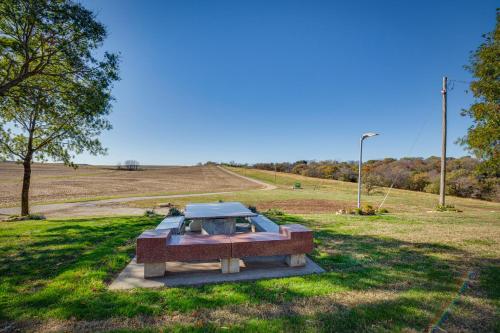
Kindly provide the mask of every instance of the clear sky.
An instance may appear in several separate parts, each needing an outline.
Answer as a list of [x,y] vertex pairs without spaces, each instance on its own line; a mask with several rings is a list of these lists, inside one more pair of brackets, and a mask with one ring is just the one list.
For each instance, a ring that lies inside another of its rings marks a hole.
[[[109,150],[109,155],[97,157],[82,155],[76,159],[80,163],[111,164],[133,158],[144,164],[193,164],[209,160],[247,162],[321,159],[357,160],[359,136],[366,131],[376,131],[382,135],[366,142],[364,159],[391,157],[440,155],[441,133],[441,77],[446,74],[450,79],[465,81],[472,79],[463,68],[470,54],[482,41],[481,35],[494,29],[497,0],[449,1],[192,1],[186,0],[170,1],[82,0],[83,4],[97,13],[97,18],[107,26],[109,34],[103,49],[122,53],[121,80],[113,89],[116,100],[111,118],[114,128],[100,137]],[[461,156],[466,153],[454,141],[464,134],[471,121],[460,116],[460,110],[471,103],[473,97],[465,93],[466,85],[457,82],[449,93],[449,156]]]

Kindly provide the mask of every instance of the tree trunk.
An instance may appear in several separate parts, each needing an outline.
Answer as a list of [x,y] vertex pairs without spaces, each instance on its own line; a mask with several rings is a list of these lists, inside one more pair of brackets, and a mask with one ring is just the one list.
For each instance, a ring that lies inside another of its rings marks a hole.
[[21,201],[21,216],[25,216],[29,215],[29,193],[31,174],[31,158],[26,158],[23,163],[24,169],[23,184],[22,188]]

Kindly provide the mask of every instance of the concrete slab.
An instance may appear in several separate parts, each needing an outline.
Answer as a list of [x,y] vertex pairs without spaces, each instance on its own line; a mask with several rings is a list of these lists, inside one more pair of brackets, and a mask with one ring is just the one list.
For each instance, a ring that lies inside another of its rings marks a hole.
[[167,274],[163,277],[144,279],[144,264],[137,264],[135,258],[126,267],[112,283],[109,287],[110,290],[124,290],[136,288],[148,288],[171,287],[209,284],[213,283],[232,282],[296,276],[324,273],[324,270],[310,259],[306,256],[306,265],[302,267],[290,267],[285,264],[285,256],[274,256],[270,257],[250,257],[240,260],[240,272],[231,274],[221,274],[221,265],[219,261],[206,262],[169,262],[166,264],[167,268]]

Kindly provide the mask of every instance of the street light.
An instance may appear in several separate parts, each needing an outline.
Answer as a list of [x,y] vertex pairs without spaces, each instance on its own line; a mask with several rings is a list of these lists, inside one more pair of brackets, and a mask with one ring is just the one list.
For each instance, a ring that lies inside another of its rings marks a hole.
[[362,163],[362,159],[363,141],[367,138],[373,137],[378,135],[380,134],[376,133],[369,132],[363,134],[360,139],[360,156],[359,161],[358,180],[358,191],[357,204],[357,208],[360,208],[361,192],[361,186],[362,180],[361,173]]

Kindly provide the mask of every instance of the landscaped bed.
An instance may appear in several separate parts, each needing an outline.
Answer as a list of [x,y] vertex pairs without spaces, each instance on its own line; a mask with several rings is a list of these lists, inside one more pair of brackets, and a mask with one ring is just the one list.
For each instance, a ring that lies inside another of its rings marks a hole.
[[7,222],[0,224],[0,316],[2,328],[42,331],[53,330],[99,330],[148,328],[153,329],[171,328],[194,330],[223,330],[309,331],[313,330],[374,331],[426,330],[434,325],[450,330],[489,331],[498,330],[499,283],[499,228],[495,213],[485,211],[483,215],[462,213],[439,213],[435,216],[398,214],[368,217],[327,214],[270,216],[279,223],[299,223],[314,229],[315,249],[310,257],[328,271],[320,275],[179,288],[139,289],[129,292],[108,291],[107,285],[130,260],[135,251],[135,238],[144,230],[158,225],[161,217],[100,218],[84,219]]

